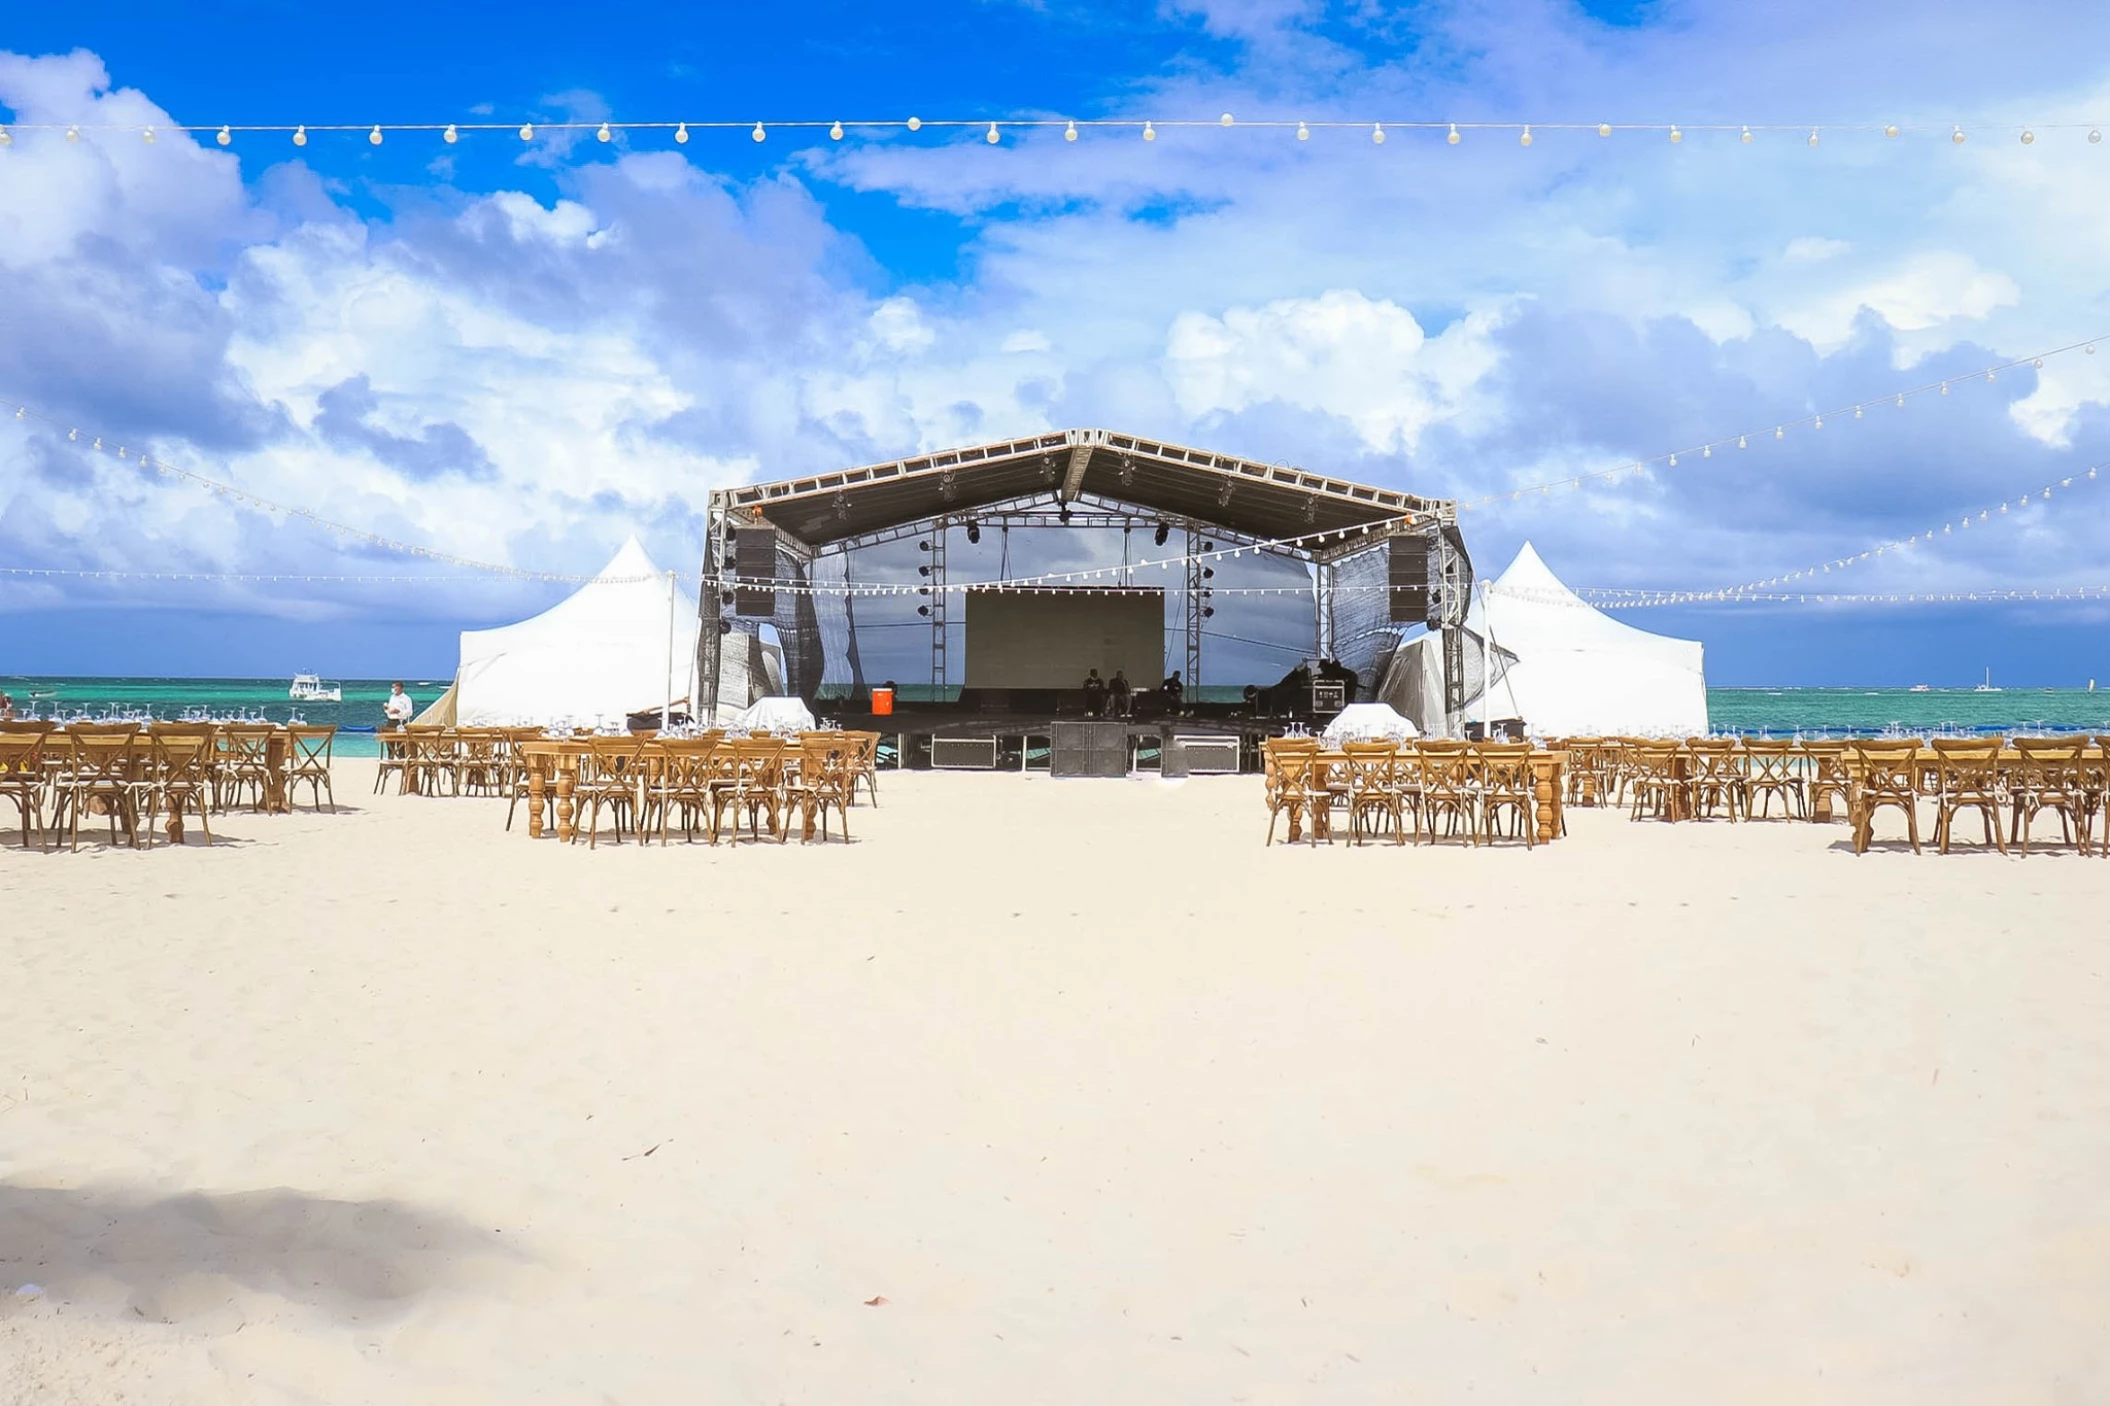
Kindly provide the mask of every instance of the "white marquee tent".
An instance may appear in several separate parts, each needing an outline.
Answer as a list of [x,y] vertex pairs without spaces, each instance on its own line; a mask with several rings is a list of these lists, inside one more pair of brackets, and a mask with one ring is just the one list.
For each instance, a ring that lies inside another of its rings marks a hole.
[[[593,580],[542,614],[513,624],[460,634],[460,665],[451,689],[415,720],[417,724],[477,726],[559,724],[621,726],[628,714],[657,710],[670,698],[681,713],[697,696],[699,617],[695,600],[660,570],[633,535]],[[748,634],[727,635],[720,696],[737,710],[753,697],[771,692],[768,647]]]
[[[1468,717],[1483,721],[1517,717],[1536,736],[1625,735],[1660,736],[1705,735],[1708,725],[1701,643],[1645,632],[1596,609],[1559,581],[1527,542],[1502,575],[1476,589],[1465,628],[1486,647],[1470,651],[1474,659],[1486,658],[1484,678],[1468,679]],[[1434,735],[1445,732],[1441,639],[1434,632],[1403,644],[1387,666],[1377,695]]]

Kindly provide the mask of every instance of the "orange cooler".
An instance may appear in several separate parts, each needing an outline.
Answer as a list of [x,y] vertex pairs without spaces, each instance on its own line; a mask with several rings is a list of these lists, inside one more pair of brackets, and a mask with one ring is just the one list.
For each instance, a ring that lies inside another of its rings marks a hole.
[[891,716],[894,710],[894,689],[885,687],[876,687],[871,690],[871,712],[876,716]]

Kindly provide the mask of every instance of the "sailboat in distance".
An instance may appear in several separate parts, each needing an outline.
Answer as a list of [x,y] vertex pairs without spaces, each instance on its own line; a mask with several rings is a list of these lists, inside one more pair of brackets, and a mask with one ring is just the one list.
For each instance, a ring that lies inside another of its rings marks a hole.
[[1990,670],[1988,666],[1985,676],[1985,681],[1981,684],[1974,687],[1973,691],[1977,693],[1991,693],[2002,692],[2002,689],[1994,686],[1990,683]]

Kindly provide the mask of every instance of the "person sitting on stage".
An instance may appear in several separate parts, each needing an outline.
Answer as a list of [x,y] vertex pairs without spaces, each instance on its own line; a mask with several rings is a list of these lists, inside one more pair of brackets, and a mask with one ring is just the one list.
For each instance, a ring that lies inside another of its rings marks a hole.
[[1175,670],[1161,685],[1161,692],[1165,701],[1166,710],[1172,714],[1178,714],[1182,709],[1184,697],[1184,687],[1180,671]]
[[1092,717],[1099,717],[1103,714],[1106,692],[1106,684],[1099,676],[1097,669],[1092,668],[1084,682],[1083,687],[1086,715]]
[[1113,677],[1109,682],[1108,689],[1111,704],[1115,715],[1126,718],[1131,715],[1133,690],[1130,682],[1126,679],[1125,670],[1117,669]]

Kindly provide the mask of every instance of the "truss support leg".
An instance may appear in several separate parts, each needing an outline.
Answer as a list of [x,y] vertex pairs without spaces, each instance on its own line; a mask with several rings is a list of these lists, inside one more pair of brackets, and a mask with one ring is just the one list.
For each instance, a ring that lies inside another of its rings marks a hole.
[[1183,681],[1187,690],[1196,690],[1200,686],[1204,620],[1203,565],[1200,559],[1201,547],[1200,529],[1191,522],[1185,528],[1186,569],[1185,574],[1185,649]]

